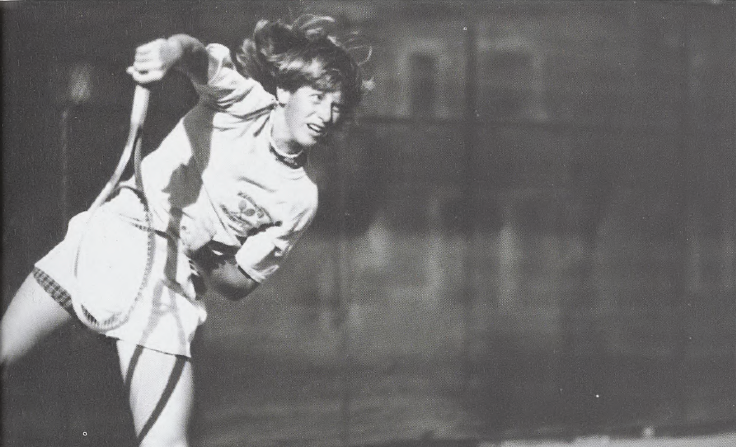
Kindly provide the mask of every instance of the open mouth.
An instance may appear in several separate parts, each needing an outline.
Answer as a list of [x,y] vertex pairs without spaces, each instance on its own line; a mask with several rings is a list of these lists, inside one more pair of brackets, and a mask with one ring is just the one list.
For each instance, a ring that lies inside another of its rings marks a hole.
[[327,132],[326,126],[322,126],[314,124],[307,124],[307,127],[314,133],[316,137],[323,137]]

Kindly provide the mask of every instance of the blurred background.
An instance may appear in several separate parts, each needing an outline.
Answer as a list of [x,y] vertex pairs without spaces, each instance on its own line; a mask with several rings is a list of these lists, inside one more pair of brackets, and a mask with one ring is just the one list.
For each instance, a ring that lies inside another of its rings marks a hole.
[[[316,222],[278,274],[243,303],[208,299],[210,316],[195,342],[197,393],[191,440],[201,446],[475,445],[519,438],[573,438],[598,435],[649,436],[736,431],[736,4],[728,2],[538,1],[406,1],[92,2],[3,2],[2,9],[3,309],[37,259],[63,237],[68,217],[88,207],[114,169],[127,135],[133,84],[124,72],[137,45],[182,31],[235,49],[260,18],[295,18],[302,12],[332,14],[344,35],[359,30],[359,40],[373,48],[365,68],[375,83],[350,127],[330,146],[312,155],[308,169],[320,186],[321,207]],[[3,446],[131,446],[134,438],[112,344],[72,326],[61,331],[4,374],[2,407]],[[172,73],[153,93],[145,145],[151,151],[197,98],[185,79]]]

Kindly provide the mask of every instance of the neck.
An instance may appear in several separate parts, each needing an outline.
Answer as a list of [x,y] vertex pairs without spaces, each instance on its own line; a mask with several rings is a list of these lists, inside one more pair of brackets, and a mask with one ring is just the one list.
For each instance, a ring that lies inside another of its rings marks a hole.
[[270,140],[270,151],[278,161],[293,169],[297,169],[303,167],[307,160],[307,155],[302,149],[298,152],[293,154],[289,154],[285,153],[278,149],[276,144],[272,137]]
[[306,154],[303,148],[278,131],[278,129],[284,129],[284,126],[279,126],[278,118],[279,114],[276,114],[270,136],[270,150],[276,159],[283,163],[290,168],[297,169],[303,166],[306,162]]
[[285,157],[294,158],[304,153],[304,149],[299,146],[295,144],[288,144],[291,142],[288,140],[278,140],[272,133],[271,140],[271,145],[276,152]]
[[275,140],[272,135],[270,140],[270,144],[272,149],[279,155],[286,158],[294,159],[302,155],[305,151],[301,148],[295,149],[287,145],[283,145]]
[[297,156],[305,151],[300,145],[293,141],[284,129],[288,129],[283,114],[281,108],[277,108],[273,116],[273,125],[271,131],[271,143],[278,152],[285,156]]

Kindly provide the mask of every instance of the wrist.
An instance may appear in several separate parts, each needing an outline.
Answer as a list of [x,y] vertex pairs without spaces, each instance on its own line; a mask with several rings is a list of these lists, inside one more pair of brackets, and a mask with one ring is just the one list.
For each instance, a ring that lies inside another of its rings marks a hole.
[[166,39],[166,58],[172,67],[177,65],[179,61],[181,61],[184,56],[185,52],[185,45],[181,35],[173,35]]
[[205,46],[197,39],[186,34],[176,34],[171,36],[167,40],[167,47],[170,47],[172,53],[175,57],[172,67],[183,73],[198,83],[206,83],[208,71],[208,55]]

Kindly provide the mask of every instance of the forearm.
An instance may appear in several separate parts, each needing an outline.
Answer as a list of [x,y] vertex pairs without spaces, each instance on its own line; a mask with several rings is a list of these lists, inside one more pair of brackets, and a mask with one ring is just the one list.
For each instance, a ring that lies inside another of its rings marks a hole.
[[206,248],[204,248],[196,253],[192,258],[206,290],[211,290],[231,301],[237,301],[244,298],[252,292],[259,284],[242,271],[235,260],[233,256],[221,255],[217,254]]
[[207,82],[210,71],[217,67],[210,68],[210,63],[214,66],[217,62],[211,61],[205,46],[197,39],[184,34],[178,34],[165,39],[157,39],[142,45],[136,48],[133,64],[126,70],[132,77],[135,82],[143,85],[159,81],[172,69],[182,72],[194,82],[202,84]]

